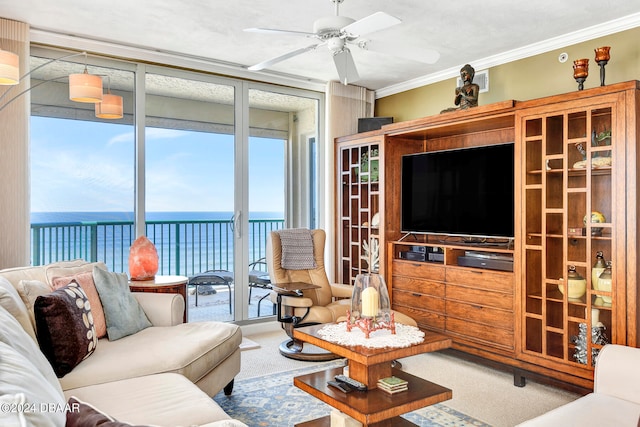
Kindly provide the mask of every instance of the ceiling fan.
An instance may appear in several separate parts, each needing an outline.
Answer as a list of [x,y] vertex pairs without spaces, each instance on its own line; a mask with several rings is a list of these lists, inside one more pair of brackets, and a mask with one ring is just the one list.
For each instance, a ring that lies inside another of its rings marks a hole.
[[257,28],[248,28],[243,31],[273,34],[285,34],[317,39],[317,43],[295,50],[248,67],[252,71],[262,70],[280,62],[326,45],[331,52],[341,83],[346,84],[359,80],[359,75],[352,55],[348,45],[354,45],[364,50],[370,50],[397,56],[401,56],[427,63],[434,63],[438,60],[440,55],[437,51],[430,49],[421,49],[420,56],[416,58],[415,54],[402,55],[402,50],[397,43],[364,39],[362,36],[386,29],[401,23],[400,19],[383,12],[378,12],[358,20],[339,15],[339,5],[345,0],[329,0],[335,4],[335,16],[331,16],[320,18],[314,21],[313,32],[292,31],[279,29]]

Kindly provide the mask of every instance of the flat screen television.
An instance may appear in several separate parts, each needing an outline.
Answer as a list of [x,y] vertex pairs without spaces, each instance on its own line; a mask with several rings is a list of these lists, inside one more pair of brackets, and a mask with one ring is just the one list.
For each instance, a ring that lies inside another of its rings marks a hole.
[[514,143],[500,144],[451,150],[427,152],[402,156],[401,188],[401,230],[406,233],[438,234],[487,238],[514,238]]

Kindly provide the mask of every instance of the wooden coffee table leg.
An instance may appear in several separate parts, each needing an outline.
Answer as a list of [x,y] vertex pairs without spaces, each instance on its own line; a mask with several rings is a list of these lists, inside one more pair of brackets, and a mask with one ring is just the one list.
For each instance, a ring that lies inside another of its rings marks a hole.
[[377,382],[379,379],[388,377],[392,375],[392,366],[391,362],[385,362],[368,366],[364,364],[351,360],[348,361],[349,370],[349,377],[354,379],[367,385],[369,390],[377,388]]

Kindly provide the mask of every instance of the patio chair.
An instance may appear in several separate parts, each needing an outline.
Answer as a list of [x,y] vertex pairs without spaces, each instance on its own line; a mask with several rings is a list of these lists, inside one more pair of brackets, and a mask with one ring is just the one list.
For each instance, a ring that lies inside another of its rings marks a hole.
[[207,286],[211,287],[217,285],[222,285],[227,286],[229,293],[229,313],[232,313],[231,285],[234,281],[233,272],[226,270],[210,270],[203,272],[189,278],[188,286],[195,286],[195,305],[198,306],[199,287]]
[[[266,258],[263,257],[249,264],[249,299],[248,303],[251,304],[252,290],[255,288],[272,290],[271,282],[267,268]],[[260,308],[262,301],[270,296],[269,291],[258,300],[257,315],[260,318]],[[273,314],[276,315],[275,305],[273,303]]]

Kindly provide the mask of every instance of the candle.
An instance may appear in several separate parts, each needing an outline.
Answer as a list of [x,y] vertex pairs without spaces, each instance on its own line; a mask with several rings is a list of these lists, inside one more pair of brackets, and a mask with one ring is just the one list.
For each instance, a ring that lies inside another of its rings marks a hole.
[[361,314],[362,316],[373,317],[377,316],[379,311],[379,296],[378,292],[374,287],[368,287],[362,291],[362,305]]

